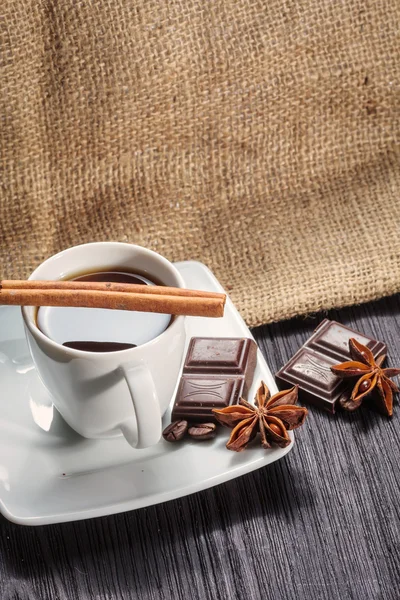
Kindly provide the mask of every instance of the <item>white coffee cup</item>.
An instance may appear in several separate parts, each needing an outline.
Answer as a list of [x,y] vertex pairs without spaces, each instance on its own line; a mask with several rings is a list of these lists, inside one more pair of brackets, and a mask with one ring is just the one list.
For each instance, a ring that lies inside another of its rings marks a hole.
[[[111,437],[122,434],[133,448],[144,448],[156,444],[162,435],[161,419],[171,400],[179,374],[182,361],[185,341],[185,316],[175,317],[166,330],[153,339],[137,347],[120,351],[95,353],[65,347],[46,336],[36,325],[36,308],[23,306],[22,311],[28,344],[37,371],[42,381],[54,399],[54,404],[69,425],[85,438]],[[53,280],[69,278],[83,272],[105,271],[109,269],[137,270],[169,286],[184,287],[184,282],[178,271],[167,259],[152,251],[136,245],[114,242],[96,242],[69,248],[43,262],[29,277],[34,280]]]

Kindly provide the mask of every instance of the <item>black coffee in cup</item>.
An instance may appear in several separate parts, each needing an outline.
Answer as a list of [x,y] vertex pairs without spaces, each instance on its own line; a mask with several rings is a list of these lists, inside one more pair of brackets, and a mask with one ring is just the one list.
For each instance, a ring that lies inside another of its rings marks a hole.
[[[59,307],[40,307],[37,314],[37,324],[40,330],[51,339],[67,347],[92,352],[108,352],[129,349],[148,342],[157,337],[167,328],[171,320],[171,315],[133,311],[114,310],[93,308]],[[130,283],[144,285],[163,285],[148,275],[137,272],[121,271],[116,269],[77,274],[69,280],[88,282],[105,282]]]

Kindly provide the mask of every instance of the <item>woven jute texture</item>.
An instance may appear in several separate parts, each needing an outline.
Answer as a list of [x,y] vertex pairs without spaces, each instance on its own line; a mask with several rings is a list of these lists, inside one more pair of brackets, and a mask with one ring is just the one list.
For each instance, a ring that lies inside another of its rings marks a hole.
[[253,325],[326,308],[365,301],[400,290],[399,160],[400,120],[400,2],[396,0],[49,0],[2,0],[0,7],[0,277],[24,277],[45,258],[65,247],[93,240],[131,241],[159,251],[172,260],[196,259],[208,264],[228,290],[248,323]]

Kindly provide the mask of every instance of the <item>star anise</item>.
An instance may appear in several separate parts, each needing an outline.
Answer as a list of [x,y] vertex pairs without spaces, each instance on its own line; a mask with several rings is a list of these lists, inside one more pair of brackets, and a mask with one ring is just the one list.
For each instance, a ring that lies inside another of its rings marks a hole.
[[387,416],[392,416],[393,410],[393,392],[399,392],[399,388],[390,378],[400,374],[400,369],[392,368],[381,368],[387,355],[381,355],[375,360],[370,349],[353,338],[349,339],[349,347],[352,360],[331,367],[332,372],[339,377],[346,378],[357,377],[358,379],[354,386],[350,398],[345,398],[341,403],[342,407],[348,410],[353,410],[359,407],[363,399],[374,390],[379,391],[377,396],[383,410]]
[[270,392],[265,383],[262,381],[255,398],[255,406],[240,398],[239,403],[222,409],[214,409],[213,412],[220,423],[234,429],[226,446],[230,450],[239,452],[243,450],[259,431],[261,438],[263,448],[270,448],[272,442],[283,448],[290,443],[290,438],[287,432],[302,425],[308,412],[306,408],[296,406],[298,395],[298,386],[280,392],[271,397]]

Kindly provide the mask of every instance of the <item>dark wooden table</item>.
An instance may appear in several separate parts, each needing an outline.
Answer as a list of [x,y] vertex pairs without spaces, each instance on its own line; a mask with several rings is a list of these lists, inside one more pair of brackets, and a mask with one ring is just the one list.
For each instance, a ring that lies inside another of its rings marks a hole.
[[[157,600],[219,599],[224,600],[271,599],[275,600],[354,599],[400,599],[400,406],[397,397],[394,417],[390,420],[363,406],[357,413],[332,416],[311,408],[307,424],[297,433],[295,447],[283,460],[243,477],[203,492],[161,505],[119,515],[74,523],[34,528],[16,526],[0,518],[1,553],[0,572],[0,600],[152,599]],[[395,297],[363,306],[330,312],[328,316],[386,341],[390,350],[388,365],[400,366],[400,298]],[[296,351],[326,314],[258,328],[254,334],[274,373]]]

